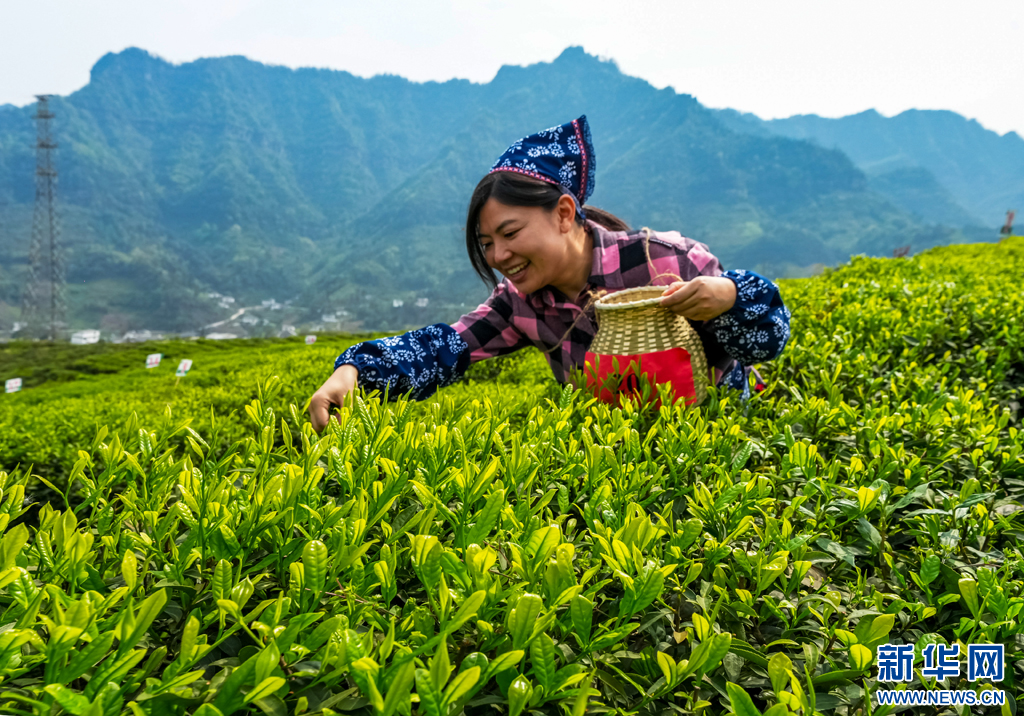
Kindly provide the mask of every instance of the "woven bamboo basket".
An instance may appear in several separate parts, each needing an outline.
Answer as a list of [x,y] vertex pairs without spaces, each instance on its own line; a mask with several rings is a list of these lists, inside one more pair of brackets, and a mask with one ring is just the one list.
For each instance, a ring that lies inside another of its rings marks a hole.
[[643,370],[643,355],[682,348],[689,354],[696,404],[702,404],[707,394],[708,373],[706,357],[700,338],[687,319],[664,307],[659,303],[665,287],[652,286],[627,289],[605,295],[594,303],[599,328],[588,351],[599,356],[640,356]]

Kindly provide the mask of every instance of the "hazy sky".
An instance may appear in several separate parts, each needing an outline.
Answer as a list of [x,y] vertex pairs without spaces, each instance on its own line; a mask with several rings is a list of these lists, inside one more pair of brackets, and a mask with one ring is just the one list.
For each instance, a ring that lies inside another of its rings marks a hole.
[[27,104],[36,93],[66,94],[86,84],[90,67],[105,53],[136,45],[174,63],[237,53],[265,63],[342,69],[363,76],[391,72],[418,81],[460,78],[488,82],[502,64],[520,65],[552,60],[568,45],[582,45],[587,52],[616,60],[623,72],[693,95],[709,107],[730,107],[769,118],[811,113],[834,117],[874,108],[889,116],[909,108],[952,109],[1002,133],[1012,130],[1024,135],[1024,4],[1021,0],[919,1],[889,0],[725,0],[626,2],[621,0],[496,2],[399,0],[107,0],[0,0],[0,103]]

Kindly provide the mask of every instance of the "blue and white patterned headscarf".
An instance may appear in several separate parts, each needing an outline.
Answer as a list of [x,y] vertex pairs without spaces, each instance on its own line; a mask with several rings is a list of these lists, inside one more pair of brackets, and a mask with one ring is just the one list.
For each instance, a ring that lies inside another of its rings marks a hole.
[[492,167],[491,172],[506,171],[518,173],[556,185],[572,196],[577,206],[577,211],[583,216],[583,206],[594,190],[596,162],[589,125],[584,115],[568,123],[547,129],[514,142],[499,158]]

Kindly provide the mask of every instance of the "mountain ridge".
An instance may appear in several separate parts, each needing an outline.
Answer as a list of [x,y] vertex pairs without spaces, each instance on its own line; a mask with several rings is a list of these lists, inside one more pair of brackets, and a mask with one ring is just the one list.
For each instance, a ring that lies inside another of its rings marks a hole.
[[910,109],[888,118],[873,109],[833,120],[814,115],[798,115],[784,119],[762,120],[765,129],[775,134],[812,141],[822,146],[835,147],[847,154],[857,166],[870,175],[880,175],[894,170],[915,167],[927,170],[980,225],[998,226],[1006,209],[1024,205],[1024,173],[1019,169],[1024,163],[1024,140],[1015,130],[1001,134],[986,128],[975,119],[965,117],[949,110],[928,110]]
[[[593,201],[636,224],[680,231],[709,244],[727,264],[783,274],[807,272],[811,264],[844,262],[853,251],[884,253],[910,242],[917,248],[973,238],[951,227],[931,226],[878,190],[846,154],[763,126],[738,132],[721,114],[670,88],[658,89],[577,47],[568,47],[553,61],[501,68],[487,84],[458,79],[418,83],[390,74],[364,79],[341,70],[269,66],[238,56],[171,64],[137,47],[103,56],[92,68],[89,85],[51,102],[57,115],[59,190],[69,254],[69,279],[77,324],[123,323],[132,327],[183,329],[224,317],[203,292],[231,292],[243,300],[294,297],[313,315],[330,309],[347,312],[372,328],[420,318],[391,304],[417,297],[432,297],[441,318],[486,295],[465,256],[461,225],[471,189],[509,143],[518,137],[586,113],[594,130],[599,176]],[[25,275],[33,189],[32,106],[0,113],[0,225],[11,227],[0,233],[0,328],[17,318],[18,295]],[[918,194],[927,190],[927,178],[918,177]]]

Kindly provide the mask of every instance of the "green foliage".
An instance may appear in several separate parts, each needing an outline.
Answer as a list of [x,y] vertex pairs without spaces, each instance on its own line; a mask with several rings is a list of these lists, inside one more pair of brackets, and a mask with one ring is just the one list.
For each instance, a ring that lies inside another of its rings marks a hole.
[[[526,367],[547,370],[535,352],[489,381],[469,381],[418,405],[359,394],[319,436],[304,417],[304,400],[328,372],[337,345],[274,344],[231,354],[209,375],[201,361],[172,393],[173,377],[132,372],[40,386],[3,398],[0,428],[7,446],[30,440],[49,468],[5,463],[0,478],[0,711],[19,714],[361,714],[449,716],[498,708],[511,714],[664,713],[804,714],[869,712],[877,644],[927,643],[1003,643],[1007,649],[1005,690],[1017,697],[1024,600],[1024,460],[1018,415],[1024,360],[1024,296],[1009,276],[1024,271],[1024,241],[996,245],[951,247],[904,260],[857,259],[836,271],[781,286],[793,314],[793,338],[782,358],[761,368],[770,386],[743,406],[732,391],[712,389],[705,406],[604,404],[580,391],[530,381]],[[84,416],[78,429],[54,420],[61,412]],[[950,688],[981,688],[959,679]]]

